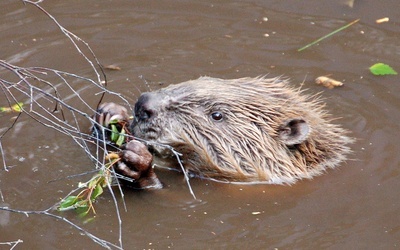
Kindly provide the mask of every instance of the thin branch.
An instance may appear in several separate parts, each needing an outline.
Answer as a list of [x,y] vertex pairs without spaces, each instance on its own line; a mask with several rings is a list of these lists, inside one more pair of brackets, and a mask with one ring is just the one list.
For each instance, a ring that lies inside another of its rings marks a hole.
[[81,227],[80,227],[66,218],[49,212],[49,211],[53,209],[53,207],[51,207],[45,210],[37,211],[20,210],[14,209],[7,207],[0,207],[0,210],[6,211],[10,212],[23,214],[29,217],[29,215],[45,215],[65,222],[71,226],[75,228],[81,232],[86,235],[96,243],[108,249],[124,249],[120,246],[118,246],[108,241],[102,239],[98,237],[87,231]]
[[[0,89],[4,94],[10,107],[15,103],[23,103],[29,107],[21,107],[21,111],[11,125],[0,136],[0,153],[2,157],[4,171],[8,170],[2,142],[6,133],[13,129],[22,114],[44,126],[70,138],[82,149],[94,164],[96,171],[105,170],[106,162],[104,155],[108,155],[107,144],[104,140],[100,141],[94,136],[82,132],[79,118],[89,121],[92,126],[103,127],[90,116],[97,111],[83,99],[80,93],[87,88],[96,88],[94,93],[101,93],[100,104],[105,94],[116,96],[130,108],[128,100],[123,95],[108,90],[106,76],[100,63],[90,46],[80,38],[65,28],[51,15],[39,5],[42,1],[23,0],[23,3],[35,6],[51,19],[65,36],[69,39],[77,51],[89,64],[96,76],[96,80],[71,73],[44,67],[30,67],[24,69],[0,59],[0,68],[6,69],[12,77],[18,79],[14,81],[0,78]],[[44,215],[61,220],[82,232],[98,244],[106,248],[123,249],[122,222],[119,203],[122,202],[125,212],[127,210],[122,189],[117,178],[124,178],[129,181],[133,181],[129,178],[119,175],[111,168],[112,177],[116,179],[122,200],[118,199],[110,183],[106,183],[112,197],[118,222],[118,245],[109,242],[99,238],[62,216],[50,212],[56,205],[42,211],[25,211],[13,209],[6,207],[0,207],[1,210],[29,215],[33,214]],[[191,187],[189,177],[180,159],[181,154],[169,145],[156,145],[168,148],[174,154],[179,164],[190,192],[194,199],[197,199]],[[89,53],[89,57],[81,50],[82,44]],[[53,84],[52,78],[56,77],[61,83]],[[107,129],[105,128],[100,131],[104,139]],[[0,189],[0,199],[4,201],[3,195]],[[73,83],[79,82],[79,90]],[[66,197],[78,190],[74,189]],[[81,87],[83,81],[86,85]],[[151,143],[141,140],[145,143]]]
[[10,250],[14,249],[19,243],[23,243],[23,240],[19,239],[15,241],[4,242],[0,242],[0,245],[7,245],[11,246]]

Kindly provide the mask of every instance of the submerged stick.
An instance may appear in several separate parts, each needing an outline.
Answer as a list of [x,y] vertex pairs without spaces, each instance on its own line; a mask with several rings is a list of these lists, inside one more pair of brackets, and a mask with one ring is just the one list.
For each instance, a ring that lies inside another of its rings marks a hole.
[[341,27],[330,33],[316,40],[297,50],[299,52],[300,52],[325,39],[345,29],[358,22],[361,19],[357,19],[346,25]]

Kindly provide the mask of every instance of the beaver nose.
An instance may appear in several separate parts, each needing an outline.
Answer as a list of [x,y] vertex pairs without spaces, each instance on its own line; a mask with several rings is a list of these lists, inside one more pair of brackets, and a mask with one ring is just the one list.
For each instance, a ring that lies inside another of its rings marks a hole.
[[149,93],[143,93],[139,98],[135,105],[134,111],[135,113],[135,119],[138,121],[147,121],[153,118],[156,114],[156,113],[155,109],[151,108],[151,94]]

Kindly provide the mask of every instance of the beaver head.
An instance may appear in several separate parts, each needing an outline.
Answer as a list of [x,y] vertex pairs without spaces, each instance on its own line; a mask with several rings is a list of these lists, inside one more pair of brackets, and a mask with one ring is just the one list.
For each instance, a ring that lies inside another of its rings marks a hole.
[[230,181],[246,181],[274,183],[293,183],[300,178],[311,178],[322,173],[325,169],[334,167],[344,160],[350,151],[348,145],[352,140],[346,136],[346,131],[337,125],[331,123],[331,119],[323,109],[323,104],[299,90],[288,87],[286,81],[278,78],[269,79],[263,78],[246,78],[231,80],[225,80],[206,77],[169,86],[154,92],[142,93],[135,106],[134,119],[131,130],[135,136],[149,141],[160,155],[168,155],[169,150],[159,145],[164,144],[169,145],[182,154],[182,162],[188,172],[204,177]]

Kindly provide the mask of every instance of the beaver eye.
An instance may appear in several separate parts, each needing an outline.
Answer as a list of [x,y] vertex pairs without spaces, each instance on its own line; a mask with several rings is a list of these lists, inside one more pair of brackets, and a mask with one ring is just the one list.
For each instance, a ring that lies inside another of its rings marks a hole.
[[221,112],[217,111],[212,113],[211,114],[211,118],[215,121],[221,121],[223,118],[223,114]]

